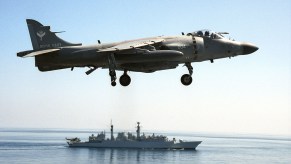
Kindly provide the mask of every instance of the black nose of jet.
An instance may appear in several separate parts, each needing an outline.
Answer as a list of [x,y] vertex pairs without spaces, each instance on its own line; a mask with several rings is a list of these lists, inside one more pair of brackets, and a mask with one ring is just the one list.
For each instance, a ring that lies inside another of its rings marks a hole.
[[243,50],[243,54],[250,54],[258,50],[259,48],[256,46],[251,44],[245,43],[243,45],[242,43]]

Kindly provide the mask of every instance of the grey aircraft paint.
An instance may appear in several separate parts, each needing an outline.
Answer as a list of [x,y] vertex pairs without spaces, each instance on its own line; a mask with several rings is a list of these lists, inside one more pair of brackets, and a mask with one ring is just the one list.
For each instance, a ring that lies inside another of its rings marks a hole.
[[181,78],[182,85],[190,85],[192,82],[192,77],[193,69],[191,65],[192,62],[211,61],[213,64],[213,60],[223,58],[250,54],[258,50],[258,47],[250,43],[230,40],[225,38],[222,34],[229,34],[224,32],[218,33],[207,30],[193,32],[186,35],[176,36],[162,36],[138,39],[112,43],[89,45],[84,46],[79,43],[75,44],[65,41],[57,36],[55,32],[50,32],[50,26],[44,26],[40,23],[31,19],[27,19],[27,24],[32,44],[33,50],[24,51],[16,53],[18,57],[35,57],[35,65],[41,71],[51,71],[61,69],[71,68],[72,71],[74,67],[87,67],[91,68],[86,72],[87,76],[98,68],[105,68],[109,69],[109,74],[111,78],[111,85],[116,86],[116,70],[121,70],[125,72],[119,79],[121,86],[128,86],[132,79],[128,76],[127,71],[144,72],[149,73],[161,70],[174,69],[180,64],[185,64],[190,74],[184,74]]

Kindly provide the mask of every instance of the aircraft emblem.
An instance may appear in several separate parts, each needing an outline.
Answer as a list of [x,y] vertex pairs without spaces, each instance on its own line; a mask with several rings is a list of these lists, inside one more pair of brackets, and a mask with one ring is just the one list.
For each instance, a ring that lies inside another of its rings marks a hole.
[[41,42],[44,35],[45,36],[46,33],[43,31],[38,31],[37,34],[38,37],[40,37]]

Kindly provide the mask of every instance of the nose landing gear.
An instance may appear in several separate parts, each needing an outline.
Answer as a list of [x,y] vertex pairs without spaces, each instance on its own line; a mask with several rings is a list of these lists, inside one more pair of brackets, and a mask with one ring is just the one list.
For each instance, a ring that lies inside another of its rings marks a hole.
[[181,83],[186,86],[190,85],[192,82],[193,66],[192,68],[191,63],[187,62],[186,64],[185,62],[185,66],[188,68],[189,74],[184,74],[181,78]]
[[188,74],[184,74],[181,78],[181,83],[186,86],[190,85],[192,82],[192,77]]

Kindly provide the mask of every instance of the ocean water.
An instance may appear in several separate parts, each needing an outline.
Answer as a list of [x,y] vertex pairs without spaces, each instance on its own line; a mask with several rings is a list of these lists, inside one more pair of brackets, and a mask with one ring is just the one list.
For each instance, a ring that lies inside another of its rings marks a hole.
[[92,163],[133,164],[138,163],[153,164],[164,163],[169,164],[173,163],[177,164],[190,163],[258,163],[266,164],[271,163],[276,163],[291,164],[291,138],[280,136],[240,135],[218,134],[204,134],[200,133],[190,134],[165,133],[169,138],[174,137],[178,139],[191,140],[199,140],[204,141],[198,146],[196,151],[190,150],[155,150],[133,149],[120,149],[76,148],[69,148],[66,143],[65,137],[79,137],[83,140],[86,140],[88,136],[95,132],[88,130],[81,131],[53,129],[42,130],[38,129],[10,129],[0,128],[0,164],[17,163],[40,164],[61,163]]

